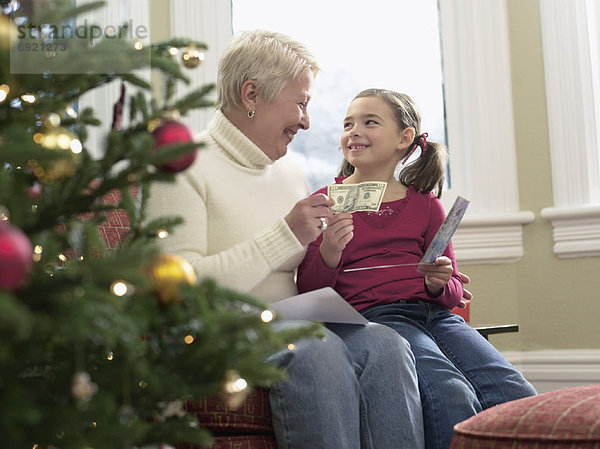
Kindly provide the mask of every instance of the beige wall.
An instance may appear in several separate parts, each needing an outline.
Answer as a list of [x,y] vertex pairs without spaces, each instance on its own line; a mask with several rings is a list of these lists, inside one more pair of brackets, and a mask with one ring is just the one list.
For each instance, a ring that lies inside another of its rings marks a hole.
[[[535,222],[524,226],[524,258],[513,264],[468,266],[463,269],[472,277],[471,290],[475,296],[471,311],[472,321],[478,323],[517,322],[521,328],[518,334],[492,336],[491,341],[501,350],[570,349],[575,348],[600,349],[600,257],[560,259],[553,254],[552,225],[539,214],[543,208],[553,206],[551,162],[550,156],[541,34],[539,0],[507,0],[510,38],[514,112],[520,203],[520,209],[533,211],[536,216]],[[564,151],[578,151],[575,147]]]

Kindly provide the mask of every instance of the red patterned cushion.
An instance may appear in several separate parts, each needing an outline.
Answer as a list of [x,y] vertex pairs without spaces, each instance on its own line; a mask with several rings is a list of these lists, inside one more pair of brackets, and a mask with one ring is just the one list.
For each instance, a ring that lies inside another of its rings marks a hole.
[[278,449],[273,435],[245,435],[243,436],[235,436],[217,437],[214,439],[215,445],[210,448],[213,449]]
[[[278,449],[273,435],[252,435],[221,436],[213,438],[214,444],[210,449]],[[176,449],[207,449],[197,446],[178,444]]]
[[206,428],[216,435],[235,434],[244,433],[248,434],[269,433],[273,432],[268,391],[261,388],[255,388],[239,409],[232,409],[228,407],[221,397],[215,396],[196,401],[189,402],[186,407],[187,411],[196,415],[200,426]]
[[[128,234],[130,230],[130,221],[126,212],[122,209],[117,209],[104,212],[106,216],[107,220],[99,225],[99,232],[106,245],[107,249],[113,249],[119,247],[122,242]],[[120,191],[114,190],[105,195],[102,199],[102,203],[106,205],[117,205],[120,201]],[[133,197],[137,198],[139,192],[138,187],[131,185],[130,190]]]
[[600,448],[600,384],[565,389],[513,401],[490,408],[456,425],[450,449],[503,449],[507,448],[522,449],[530,448],[541,449],[569,449]]

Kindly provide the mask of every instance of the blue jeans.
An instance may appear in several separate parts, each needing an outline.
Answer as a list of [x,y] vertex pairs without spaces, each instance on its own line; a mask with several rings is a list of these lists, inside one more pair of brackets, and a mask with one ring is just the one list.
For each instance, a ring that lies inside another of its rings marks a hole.
[[401,300],[393,304],[371,307],[361,312],[368,320],[389,326],[409,341],[416,360],[416,366],[423,409],[425,432],[425,448],[448,449],[453,433],[453,426],[484,409],[505,402],[537,394],[535,389],[489,342],[459,316],[433,303]]
[[365,326],[355,325],[330,325],[325,339],[304,339],[295,343],[295,349],[280,351],[269,359],[287,370],[288,379],[273,386],[270,390],[270,400],[273,417],[273,423],[278,449],[419,449],[424,447],[422,411],[414,359],[406,340],[387,327],[371,323]]

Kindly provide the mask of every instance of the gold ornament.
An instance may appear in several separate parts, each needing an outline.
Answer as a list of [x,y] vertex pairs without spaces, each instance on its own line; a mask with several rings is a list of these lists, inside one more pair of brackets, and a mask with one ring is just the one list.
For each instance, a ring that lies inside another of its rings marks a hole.
[[60,126],[60,116],[55,113],[50,113],[42,117],[42,125],[38,132],[33,135],[33,140],[48,150],[57,151],[62,151],[62,157],[42,166],[35,161],[30,161],[29,165],[32,170],[34,175],[42,182],[50,183],[57,180],[69,178],[74,175],[77,164],[77,156],[83,149],[82,145],[76,134],[70,130]]
[[8,17],[3,14],[0,14],[0,48],[3,50],[8,50],[16,41],[18,33],[17,28],[14,22]]
[[238,371],[230,368],[225,374],[225,377],[222,386],[222,395],[228,407],[232,409],[238,409],[246,399],[248,395],[248,385],[245,379],[241,378]]
[[161,254],[145,267],[146,272],[150,278],[154,288],[158,295],[161,304],[181,303],[182,299],[180,295],[180,285],[185,284],[194,285],[197,281],[196,273],[190,263],[184,258],[180,256],[172,254]]
[[82,147],[78,137],[74,132],[61,126],[54,126],[46,127],[44,126],[39,132],[35,134],[33,140],[35,141],[45,148],[52,150],[68,150],[75,154],[81,153]]
[[187,68],[192,69],[198,67],[203,62],[205,57],[203,52],[199,51],[195,46],[192,45],[186,49],[182,54],[182,59],[183,65]]

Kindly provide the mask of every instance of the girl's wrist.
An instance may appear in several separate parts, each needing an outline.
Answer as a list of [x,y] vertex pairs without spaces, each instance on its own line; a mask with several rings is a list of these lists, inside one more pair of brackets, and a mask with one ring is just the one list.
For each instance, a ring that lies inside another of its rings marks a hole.
[[328,250],[323,248],[323,244],[319,248],[319,252],[323,263],[326,267],[333,270],[338,268],[341,260],[341,252],[334,251]]
[[433,297],[437,297],[441,295],[444,290],[443,286],[442,288],[436,287],[430,287],[430,286],[426,279],[424,283],[425,285],[425,289],[429,296]]

